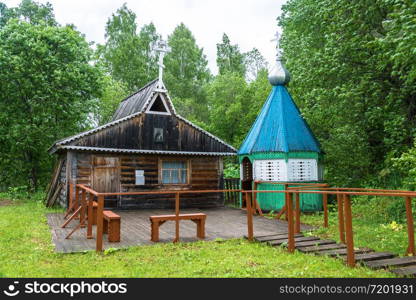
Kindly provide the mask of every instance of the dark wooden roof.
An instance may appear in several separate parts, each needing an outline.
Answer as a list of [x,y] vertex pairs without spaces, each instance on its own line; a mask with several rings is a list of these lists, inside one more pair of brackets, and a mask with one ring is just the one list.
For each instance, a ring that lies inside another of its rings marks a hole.
[[[215,156],[236,154],[236,149],[220,139],[177,114],[163,83],[158,89],[158,81],[154,80],[138,91],[121,102],[111,122],[101,126],[55,142],[49,150],[50,154],[59,150],[106,151],[123,153],[126,151],[155,152],[155,154],[163,152],[170,153],[182,153],[192,155],[199,155],[203,154]],[[164,102],[168,111],[162,112],[152,111],[152,104],[155,99],[159,99]],[[157,144],[154,140],[154,128],[162,129],[165,137],[165,142]]]

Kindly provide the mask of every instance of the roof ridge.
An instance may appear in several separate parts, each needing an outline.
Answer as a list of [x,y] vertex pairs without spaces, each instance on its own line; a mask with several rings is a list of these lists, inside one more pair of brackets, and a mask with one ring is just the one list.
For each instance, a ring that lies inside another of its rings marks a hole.
[[137,91],[133,93],[126,97],[122,100],[119,102],[121,103],[127,100],[135,95],[139,93],[153,84],[159,80],[157,78],[149,82],[144,86]]

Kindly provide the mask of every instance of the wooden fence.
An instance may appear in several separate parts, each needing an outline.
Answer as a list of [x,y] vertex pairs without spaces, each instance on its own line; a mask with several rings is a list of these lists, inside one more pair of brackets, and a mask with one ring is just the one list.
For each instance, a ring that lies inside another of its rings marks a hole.
[[229,191],[224,192],[224,204],[225,206],[229,206],[237,208],[241,208],[240,197],[240,193],[236,191],[230,191],[233,190],[239,190],[240,188],[240,179],[238,178],[225,178],[224,181],[224,189]]
[[[139,195],[162,194],[170,194],[175,195],[176,232],[174,241],[179,241],[179,218],[180,198],[181,194],[196,193],[232,193],[241,194],[246,203],[248,240],[254,240],[254,235],[253,216],[256,210],[256,194],[261,193],[284,193],[286,202],[286,215],[288,230],[288,248],[289,252],[293,252],[295,248],[295,234],[300,232],[300,207],[299,202],[300,194],[322,194],[325,203],[328,195],[334,195],[337,197],[338,215],[338,220],[340,239],[347,247],[347,263],[350,267],[355,265],[354,241],[353,232],[353,219],[351,205],[351,196],[365,196],[402,197],[406,211],[408,242],[406,254],[416,256],[414,223],[411,203],[412,199],[416,197],[416,192],[412,191],[385,190],[375,189],[345,188],[331,188],[314,185],[309,185],[299,184],[298,188],[293,188],[286,190],[271,190],[267,191],[232,189],[222,190],[178,191],[141,192],[119,193],[99,193],[84,185],[77,184],[75,187],[75,195],[70,194],[70,205],[68,209],[67,215],[74,211],[72,215],[67,221],[68,222],[78,214],[80,220],[79,224],[70,234],[79,228],[87,226],[87,238],[93,238],[92,225],[92,216],[93,202],[96,201],[97,207],[96,251],[103,251],[103,221],[104,199],[105,197],[117,195]],[[328,216],[326,211],[324,214],[324,226],[328,226]],[[324,210],[328,210],[324,202]]]

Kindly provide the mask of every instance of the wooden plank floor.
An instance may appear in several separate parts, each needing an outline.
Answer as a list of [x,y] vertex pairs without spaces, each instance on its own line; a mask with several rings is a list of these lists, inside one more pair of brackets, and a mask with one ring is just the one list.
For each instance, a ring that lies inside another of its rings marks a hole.
[[[212,240],[216,238],[228,239],[244,237],[247,233],[246,214],[244,210],[221,207],[223,208],[202,209],[181,209],[181,213],[194,213],[201,212],[207,214],[206,227],[206,240]],[[104,248],[123,248],[131,246],[154,244],[150,240],[150,225],[149,216],[167,214],[173,214],[172,210],[161,210],[142,209],[144,210],[126,211],[114,211],[121,216],[121,243],[108,243],[106,234],[104,237]],[[48,223],[50,227],[52,235],[52,241],[57,252],[64,253],[80,252],[95,249],[95,239],[86,240],[86,228],[80,229],[73,234],[70,239],[66,240],[65,236],[76,226],[78,221],[73,221],[64,229],[60,228],[64,221],[62,213],[47,214]],[[287,233],[287,222],[280,220],[272,220],[258,216],[253,217],[255,234],[260,236]],[[188,242],[197,241],[196,234],[196,225],[191,221],[180,221],[180,236],[182,242]],[[160,242],[171,242],[175,235],[175,222],[167,222],[160,227]],[[307,230],[311,227],[306,226],[302,226],[302,230]],[[94,236],[96,226],[93,226]]]
[[[400,276],[416,277],[416,257],[400,257],[388,252],[375,252],[374,250],[367,248],[359,248],[354,250],[356,262],[364,265],[370,268],[377,269],[385,269]],[[304,236],[302,233],[295,235],[295,248],[300,252],[317,255],[334,257],[342,259],[346,262],[347,250],[345,244],[339,244],[332,240],[324,240],[317,237]],[[274,234],[269,236],[257,235],[253,238],[259,242],[268,244],[275,247],[286,246],[288,241],[287,233],[278,235]]]

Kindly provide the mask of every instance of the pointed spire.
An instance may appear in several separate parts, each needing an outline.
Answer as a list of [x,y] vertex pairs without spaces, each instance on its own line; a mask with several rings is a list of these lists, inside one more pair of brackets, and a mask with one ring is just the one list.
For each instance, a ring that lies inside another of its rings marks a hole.
[[276,58],[276,62],[269,73],[268,79],[269,79],[270,84],[274,86],[287,84],[290,80],[290,75],[286,68],[284,66],[281,60],[282,56],[282,51],[280,47],[280,35],[278,31],[277,30],[275,37],[276,38],[271,41],[276,41],[276,47],[277,53]]
[[153,50],[159,53],[159,59],[158,63],[159,69],[158,86],[156,86],[160,89],[166,89],[164,88],[163,79],[163,72],[165,67],[163,61],[164,63],[164,58],[165,54],[170,52],[171,50],[172,49],[168,46],[167,42],[161,39],[162,40],[159,40]]

